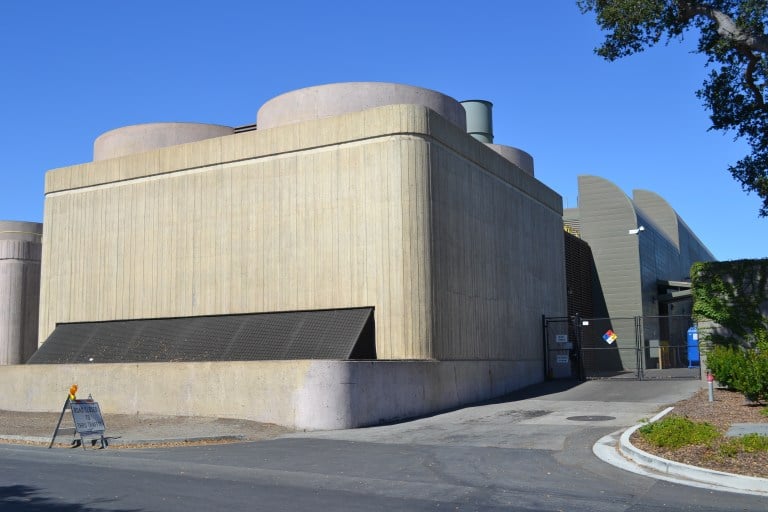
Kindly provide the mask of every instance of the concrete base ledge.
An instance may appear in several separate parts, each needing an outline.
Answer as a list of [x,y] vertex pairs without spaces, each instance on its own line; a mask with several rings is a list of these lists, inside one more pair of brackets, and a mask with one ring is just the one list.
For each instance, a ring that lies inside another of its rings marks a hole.
[[14,411],[59,412],[65,401],[69,387],[75,382],[79,387],[78,397],[94,396],[104,413],[235,418],[275,424],[301,430],[322,430],[354,428],[428,414],[502,395],[543,380],[541,361],[335,361],[300,360],[294,361],[47,365],[17,365],[0,367],[0,409]]
[[[620,453],[638,465],[659,473],[679,478],[684,480],[697,482],[723,490],[748,492],[768,496],[768,479],[755,477],[745,476],[702,468],[661,458],[635,447],[630,441],[632,434],[644,425],[640,424],[625,431],[621,436],[619,442],[619,449]],[[673,409],[670,407],[650,420],[656,421]]]

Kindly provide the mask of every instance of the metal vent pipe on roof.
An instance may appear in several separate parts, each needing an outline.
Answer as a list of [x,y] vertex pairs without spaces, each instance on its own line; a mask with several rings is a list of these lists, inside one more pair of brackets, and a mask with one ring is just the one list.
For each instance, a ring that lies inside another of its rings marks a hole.
[[460,102],[466,111],[467,129],[467,133],[479,141],[486,143],[493,143],[492,106],[491,102],[483,100],[468,100]]

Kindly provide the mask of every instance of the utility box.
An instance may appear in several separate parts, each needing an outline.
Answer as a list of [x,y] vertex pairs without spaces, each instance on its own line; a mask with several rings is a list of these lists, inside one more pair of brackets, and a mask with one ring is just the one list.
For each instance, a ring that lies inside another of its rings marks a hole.
[[688,366],[689,368],[696,367],[700,367],[700,359],[699,340],[698,331],[696,326],[691,326],[687,332],[687,350]]

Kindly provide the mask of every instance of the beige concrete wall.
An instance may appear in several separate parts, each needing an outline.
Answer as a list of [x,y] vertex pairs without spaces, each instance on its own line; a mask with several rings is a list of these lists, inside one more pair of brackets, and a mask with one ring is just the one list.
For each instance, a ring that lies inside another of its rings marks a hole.
[[543,360],[541,316],[563,316],[567,314],[561,198],[526,172],[498,154],[486,145],[444,129],[443,144],[434,144],[431,155],[432,251],[432,298],[436,345],[434,352],[437,359],[477,359],[531,361]]
[[185,316],[375,306],[377,355],[382,359],[500,359],[541,360],[541,315],[565,315],[565,288],[560,196],[441,116],[417,105],[393,105],[340,116],[233,135],[52,171],[47,174],[40,341],[44,341],[58,322]]
[[429,116],[424,108],[384,108],[375,116],[357,114],[296,126],[248,133],[60,170],[48,174],[45,219],[44,261],[40,341],[45,340],[58,322],[68,322],[375,306],[377,353],[380,358],[431,358],[427,304],[428,273],[428,142],[411,135]]
[[33,354],[37,347],[37,338],[40,290],[40,275],[42,224],[29,222],[9,221],[0,221],[0,365],[24,363]]
[[433,180],[434,225],[433,264],[435,339],[441,342],[436,351],[437,359],[483,359],[542,360],[542,316],[566,316],[566,293],[561,216],[554,210],[526,197],[513,187],[499,182],[494,176],[457,161],[455,155],[446,151],[436,155],[439,171]]
[[99,403],[109,429],[109,414],[186,415],[237,418],[277,424],[297,429],[320,430],[358,427],[431,413],[505,394],[543,379],[541,365],[521,362],[439,362],[274,361],[266,362],[102,364],[64,365],[21,365],[0,367],[0,410],[60,412],[72,383],[79,385],[78,397],[93,396]]

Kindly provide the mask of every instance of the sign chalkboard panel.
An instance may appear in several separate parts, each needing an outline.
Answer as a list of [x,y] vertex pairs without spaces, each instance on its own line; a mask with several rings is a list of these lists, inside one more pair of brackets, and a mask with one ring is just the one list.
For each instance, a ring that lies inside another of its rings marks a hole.
[[81,437],[96,436],[102,436],[106,429],[102,415],[98,403],[91,400],[73,400],[70,404],[71,411],[77,432]]

